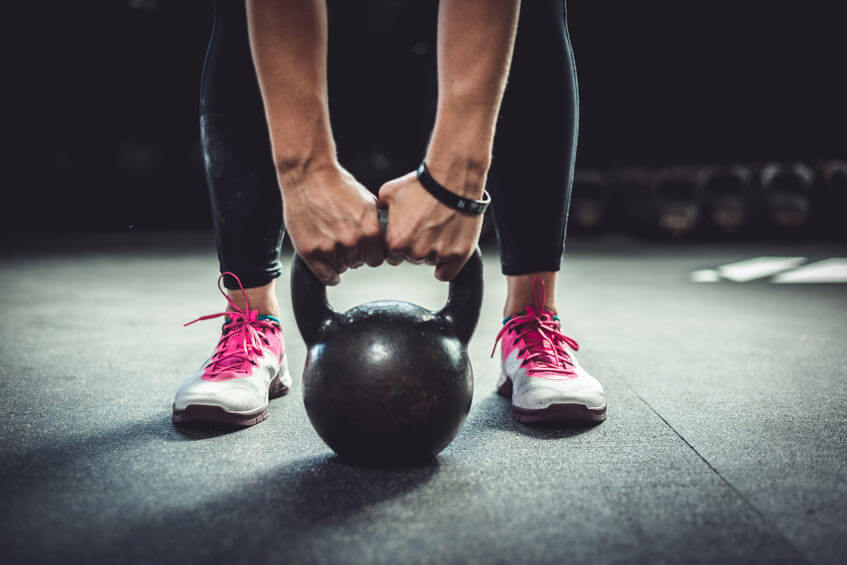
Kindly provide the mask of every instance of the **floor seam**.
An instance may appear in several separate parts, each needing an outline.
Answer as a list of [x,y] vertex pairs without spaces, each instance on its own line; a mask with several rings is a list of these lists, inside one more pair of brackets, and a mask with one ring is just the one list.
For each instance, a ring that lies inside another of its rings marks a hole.
[[644,398],[628,383],[625,384],[636,396],[640,400],[702,461],[757,517],[774,532],[790,547],[800,556],[805,563],[812,563],[805,554],[774,524],[731,483],[678,431]]

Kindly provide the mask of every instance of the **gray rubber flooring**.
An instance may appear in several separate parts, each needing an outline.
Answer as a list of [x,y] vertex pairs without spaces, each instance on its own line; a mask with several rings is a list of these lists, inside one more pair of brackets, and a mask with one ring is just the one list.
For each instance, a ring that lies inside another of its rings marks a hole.
[[[409,470],[370,470],[346,466],[324,446],[305,418],[298,382],[305,351],[291,317],[286,279],[278,288],[295,388],[288,397],[272,401],[268,421],[247,430],[202,432],[175,428],[170,422],[172,395],[179,381],[207,357],[219,331],[218,320],[183,328],[182,323],[223,308],[214,285],[217,267],[210,235],[127,233],[30,241],[6,236],[0,261],[0,554],[3,562],[200,563],[425,563],[844,562],[847,549],[847,284],[777,285],[767,282],[694,284],[689,272],[759,255],[847,256],[847,247],[822,244],[647,245],[621,239],[571,242],[558,297],[568,332],[582,344],[580,360],[607,387],[608,421],[595,427],[558,429],[525,427],[510,419],[507,402],[493,392],[499,365],[488,357],[499,323],[505,290],[495,253],[486,254],[486,297],[480,325],[470,347],[477,382],[474,404],[464,429],[431,467]],[[436,308],[447,293],[424,266],[385,267],[348,274],[329,296],[339,309],[376,298],[401,298]]]

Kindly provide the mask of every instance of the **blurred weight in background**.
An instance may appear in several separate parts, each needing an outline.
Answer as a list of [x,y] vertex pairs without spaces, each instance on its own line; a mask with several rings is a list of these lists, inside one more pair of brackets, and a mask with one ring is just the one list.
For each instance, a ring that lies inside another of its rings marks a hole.
[[[843,74],[844,34],[828,2],[786,6],[771,2],[712,2],[702,5],[665,0],[640,3],[620,1],[588,2],[570,1],[569,25],[578,68],[580,93],[580,139],[568,232],[579,240],[616,232],[669,241],[828,238],[845,240],[844,216],[847,209],[847,88]],[[211,227],[198,134],[198,94],[203,55],[212,25],[210,1],[138,0],[74,3],[50,1],[18,5],[21,21],[39,22],[38,42],[24,37],[26,25],[17,30],[28,57],[10,57],[10,75],[15,79],[5,126],[14,151],[7,153],[6,192],[11,198],[0,212],[0,231],[171,229]],[[352,0],[330,2],[330,90],[332,121],[342,163],[374,192],[387,180],[414,169],[424,151],[435,110],[435,1]]]
[[800,162],[735,165],[669,167],[652,170],[630,168],[604,173],[593,171],[577,172],[574,181],[570,217],[570,228],[572,234],[596,234],[612,231],[628,232],[653,238],[673,240],[695,239],[726,240],[756,237],[795,239],[807,237],[844,238],[847,213],[847,160],[834,160],[810,165]]

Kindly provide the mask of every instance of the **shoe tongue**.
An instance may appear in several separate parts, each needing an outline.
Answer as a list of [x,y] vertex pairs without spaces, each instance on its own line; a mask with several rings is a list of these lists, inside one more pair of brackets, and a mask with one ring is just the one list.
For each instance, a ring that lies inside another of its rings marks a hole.
[[555,319],[556,317],[553,311],[546,307],[542,310],[538,310],[535,306],[526,306],[527,315],[540,318],[543,320]]
[[[536,330],[525,335],[524,340],[527,345],[533,347],[533,350],[541,349],[544,353],[533,359],[537,362],[546,363],[553,365],[558,364],[555,352],[553,350],[554,345],[548,340],[543,339],[537,332],[542,330]],[[535,306],[526,306],[527,315],[537,318],[543,321],[548,321],[555,318],[554,313],[545,307],[540,313]]]
[[[235,330],[235,327],[231,326],[225,330],[226,342],[224,347],[234,352],[239,352],[235,355],[228,355],[218,363],[219,370],[237,370],[244,363],[244,359],[241,353],[242,347],[241,341],[243,334]],[[242,322],[244,317],[230,317],[228,314],[225,318],[225,326],[234,322]],[[250,310],[248,318],[249,322],[256,322],[259,318],[259,313],[255,310]]]
[[[257,310],[252,310],[252,308],[249,312],[249,316],[248,321],[252,323],[258,321],[260,317]],[[225,324],[229,324],[235,321],[241,321],[242,318],[233,319],[229,314],[225,318]]]

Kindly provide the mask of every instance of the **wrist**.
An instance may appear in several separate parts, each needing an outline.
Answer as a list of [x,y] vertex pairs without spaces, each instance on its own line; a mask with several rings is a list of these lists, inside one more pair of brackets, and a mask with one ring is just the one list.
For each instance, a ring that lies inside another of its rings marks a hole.
[[338,168],[336,148],[329,124],[328,113],[317,110],[311,111],[309,105],[304,102],[297,105],[302,111],[298,114],[287,112],[269,121],[272,143],[273,159],[279,181],[283,190],[301,183],[303,179],[313,174]]
[[416,173],[418,181],[430,195],[444,205],[457,211],[472,215],[479,215],[484,214],[486,209],[490,203],[490,196],[487,192],[483,191],[483,198],[478,199],[474,198],[467,198],[449,190],[434,179],[425,162],[422,162],[417,169]]
[[480,199],[483,193],[490,164],[490,152],[481,152],[470,146],[458,143],[440,144],[434,141],[429,146],[424,160],[431,175],[438,183],[457,195],[473,199]]
[[451,191],[467,198],[479,199],[482,195],[491,161],[491,154],[493,139],[493,126],[488,119],[483,118],[470,111],[464,113],[449,111],[440,106],[431,140],[426,153],[425,162],[433,178]]
[[334,154],[324,153],[304,157],[276,158],[276,165],[277,175],[282,192],[286,193],[294,191],[307,184],[306,180],[318,177],[324,177],[339,174],[340,166]]

